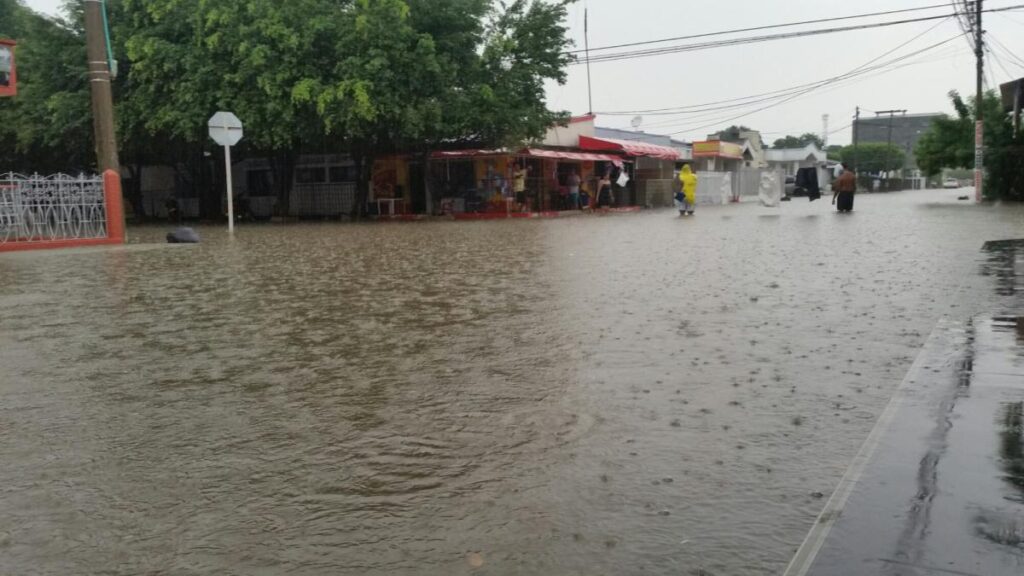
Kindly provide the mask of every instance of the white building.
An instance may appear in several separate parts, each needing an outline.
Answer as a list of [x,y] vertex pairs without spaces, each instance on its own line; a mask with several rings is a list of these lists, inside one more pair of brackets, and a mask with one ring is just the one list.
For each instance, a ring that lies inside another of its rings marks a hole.
[[811,143],[802,148],[770,149],[764,152],[766,162],[770,167],[782,169],[787,176],[795,175],[800,168],[825,167],[827,163],[827,153],[819,149],[815,144]]

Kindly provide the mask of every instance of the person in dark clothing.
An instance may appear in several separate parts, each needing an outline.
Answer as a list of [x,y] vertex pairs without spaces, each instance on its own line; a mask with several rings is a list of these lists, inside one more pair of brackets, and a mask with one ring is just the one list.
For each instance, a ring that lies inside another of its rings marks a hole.
[[841,213],[847,213],[852,212],[856,187],[856,173],[850,169],[847,164],[842,163],[843,172],[836,181],[834,187],[835,191],[833,196],[832,203],[837,206],[837,211]]
[[614,197],[612,192],[611,177],[611,172],[609,169],[598,183],[597,207],[611,207],[614,203]]

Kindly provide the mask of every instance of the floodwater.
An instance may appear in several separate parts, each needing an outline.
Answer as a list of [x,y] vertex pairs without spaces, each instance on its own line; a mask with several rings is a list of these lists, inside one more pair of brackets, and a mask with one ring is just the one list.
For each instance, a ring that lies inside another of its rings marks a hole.
[[218,228],[200,228],[203,245],[147,248],[140,244],[160,241],[167,228],[131,229],[133,248],[0,256],[0,574],[207,574],[756,575],[781,573],[937,321],[1016,305],[983,275],[983,242],[1024,236],[1024,206],[978,207],[956,200],[960,190],[859,196],[853,215],[835,215],[826,202],[797,199],[777,210],[748,205],[701,208],[693,219],[680,219],[671,211],[539,221],[240,227],[233,242]]

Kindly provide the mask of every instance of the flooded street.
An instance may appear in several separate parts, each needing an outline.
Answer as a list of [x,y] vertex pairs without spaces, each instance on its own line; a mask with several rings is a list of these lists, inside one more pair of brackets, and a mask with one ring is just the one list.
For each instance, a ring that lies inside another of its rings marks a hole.
[[982,275],[985,241],[1024,237],[1024,206],[969,206],[954,190],[858,196],[853,215],[836,215],[828,204],[799,198],[774,210],[752,205],[701,207],[693,219],[679,219],[672,211],[552,220],[352,225],[242,226],[231,243],[220,228],[198,228],[205,241],[197,246],[154,247],[168,228],[131,229],[130,249],[0,255],[0,574],[347,574],[757,575],[781,573],[937,321],[1015,308],[1015,290],[996,290],[994,277]]

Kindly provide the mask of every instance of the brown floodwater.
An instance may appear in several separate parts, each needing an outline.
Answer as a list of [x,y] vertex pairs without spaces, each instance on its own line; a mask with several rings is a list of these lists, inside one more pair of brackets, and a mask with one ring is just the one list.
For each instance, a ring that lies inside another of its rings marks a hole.
[[1009,305],[980,272],[984,241],[1024,236],[1024,207],[976,207],[956,200],[960,190],[858,197],[853,215],[835,215],[826,203],[798,199],[775,210],[752,205],[703,207],[689,220],[664,211],[602,217],[506,222],[435,222],[386,225],[321,224],[241,226],[232,242],[220,228],[200,227],[200,246],[158,246],[167,227],[132,228],[130,248],[0,255],[0,574],[18,574],[699,575],[761,575],[781,572],[939,317],[963,318]]

